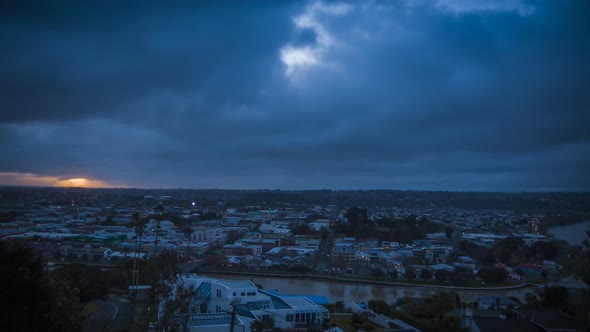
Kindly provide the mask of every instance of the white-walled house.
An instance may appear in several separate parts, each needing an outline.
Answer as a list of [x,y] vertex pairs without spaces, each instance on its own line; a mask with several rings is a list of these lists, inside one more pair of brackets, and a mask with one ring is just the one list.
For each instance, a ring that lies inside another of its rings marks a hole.
[[549,260],[543,260],[543,267],[545,270],[552,271],[556,271],[560,269],[561,267],[557,262]]
[[236,309],[237,316],[243,324],[245,331],[249,331],[250,323],[255,320],[272,323],[275,327],[287,329],[304,328],[312,325],[320,326],[324,320],[329,317],[328,310],[303,296],[292,296],[284,297],[275,293],[258,289],[253,283],[247,280],[228,280],[205,277],[191,274],[181,277],[184,285],[188,286],[192,285],[196,290],[197,294],[193,299],[196,312],[190,319],[189,324],[198,325],[200,316],[205,318],[213,314],[225,314],[232,311],[230,303],[234,301],[238,302]]
[[227,239],[227,232],[225,228],[219,227],[192,227],[191,238],[192,241],[207,242],[214,242],[222,245],[226,243]]

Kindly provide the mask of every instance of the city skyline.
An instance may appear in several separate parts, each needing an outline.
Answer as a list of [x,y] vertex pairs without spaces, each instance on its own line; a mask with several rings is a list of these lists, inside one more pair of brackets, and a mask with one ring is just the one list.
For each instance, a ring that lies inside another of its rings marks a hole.
[[590,4],[582,1],[433,1],[409,0],[386,2],[227,2],[223,4],[109,2],[98,4],[73,2],[0,4],[0,126],[0,185],[99,187],[259,189],[372,189],[475,191],[590,191],[590,44],[586,36],[590,28]]

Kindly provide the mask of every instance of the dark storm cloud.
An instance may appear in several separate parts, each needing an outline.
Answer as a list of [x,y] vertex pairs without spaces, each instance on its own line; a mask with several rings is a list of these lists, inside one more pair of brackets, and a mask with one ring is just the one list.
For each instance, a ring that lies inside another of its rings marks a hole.
[[45,8],[25,6],[3,10],[0,35],[0,97],[0,151],[4,156],[0,171],[95,177],[139,186],[166,187],[280,188],[369,188],[499,190],[549,190],[588,189],[590,185],[590,130],[586,129],[590,119],[590,47],[585,34],[590,31],[589,6],[583,2],[534,2],[500,0],[483,7],[477,1],[433,1],[275,4],[159,5],[137,3],[101,5],[64,4]]
[[[278,8],[265,8],[242,6],[165,6],[142,8],[133,2],[131,6],[114,5],[110,8],[72,3],[47,5],[46,9],[32,6],[3,11],[4,21],[1,37],[3,49],[0,71],[4,105],[12,111],[2,112],[2,121],[56,120],[91,117],[109,117],[128,104],[155,94],[183,94],[218,87],[216,98],[221,98],[221,90],[235,88],[234,93],[244,97],[250,94],[249,87],[244,81],[254,82],[264,73],[255,70],[263,61],[276,60],[273,54],[290,27],[288,12]],[[228,78],[226,71],[235,70]]]

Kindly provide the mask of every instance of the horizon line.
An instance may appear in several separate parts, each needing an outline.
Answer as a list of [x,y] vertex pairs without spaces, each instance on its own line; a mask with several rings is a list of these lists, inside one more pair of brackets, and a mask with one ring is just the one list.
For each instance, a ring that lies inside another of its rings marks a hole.
[[410,192],[436,192],[459,193],[488,193],[511,194],[533,194],[570,193],[582,194],[586,193],[590,194],[590,189],[517,189],[495,190],[456,189],[401,189],[381,188],[359,189],[333,189],[327,188],[305,189],[264,188],[230,188],[193,188],[171,187],[148,188],[146,187],[87,187],[65,186],[51,186],[0,184],[0,188],[31,188],[54,189],[74,189],[97,190],[189,190],[202,191],[206,190],[229,191],[281,191],[290,192],[313,191],[332,191],[336,192],[359,191],[387,191]]

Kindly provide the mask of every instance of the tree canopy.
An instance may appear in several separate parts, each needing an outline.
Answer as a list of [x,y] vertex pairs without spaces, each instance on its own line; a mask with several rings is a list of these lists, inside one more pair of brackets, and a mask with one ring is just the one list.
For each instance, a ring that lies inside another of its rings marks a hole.
[[375,221],[369,220],[366,209],[353,207],[347,210],[345,216],[348,221],[347,223],[342,222],[332,225],[335,233],[353,237],[372,237],[380,239],[385,239],[402,243],[408,243],[415,239],[425,239],[427,234],[441,231],[445,228],[441,225],[433,222],[424,217],[418,218],[414,215],[412,215],[402,218],[389,217],[380,219]]
[[590,285],[590,227],[586,231],[586,233],[588,238],[583,241],[583,250],[578,257],[576,267],[577,265],[576,272],[582,279],[587,285]]
[[478,271],[478,275],[484,282],[489,283],[500,283],[505,281],[508,275],[508,273],[505,269],[501,268],[497,268],[493,267],[495,268],[482,268]]
[[81,306],[78,288],[74,287],[66,280],[62,280],[54,275],[47,275],[44,270],[42,257],[34,252],[24,241],[0,241],[0,280],[3,286],[0,292],[0,306],[4,309],[0,310],[0,319],[5,330],[12,331],[74,331],[81,330],[82,325]]

